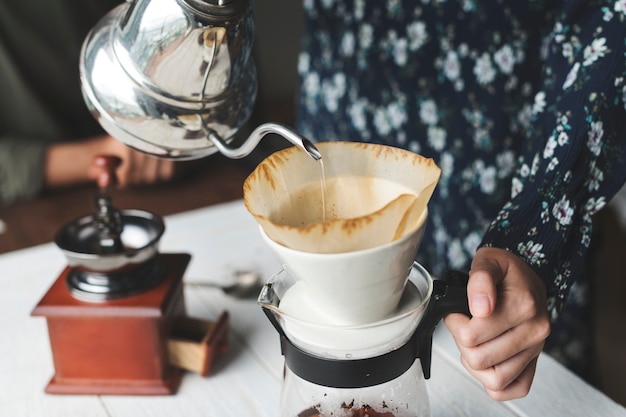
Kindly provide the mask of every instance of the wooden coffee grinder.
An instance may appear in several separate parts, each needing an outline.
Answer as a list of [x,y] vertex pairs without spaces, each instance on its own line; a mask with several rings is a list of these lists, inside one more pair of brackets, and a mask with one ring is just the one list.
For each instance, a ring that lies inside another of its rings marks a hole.
[[227,348],[228,315],[225,311],[215,323],[186,317],[182,278],[191,257],[184,253],[161,254],[157,247],[165,228],[161,218],[149,212],[137,210],[115,210],[107,193],[110,188],[117,185],[116,169],[122,161],[117,157],[98,156],[93,161],[101,170],[98,180],[99,192],[95,195],[96,213],[79,218],[62,227],[55,237],[55,242],[67,258],[68,264],[34,309],[32,315],[46,317],[55,371],[45,391],[56,394],[97,394],[162,395],[175,393],[180,381],[182,367],[207,376],[217,356]]

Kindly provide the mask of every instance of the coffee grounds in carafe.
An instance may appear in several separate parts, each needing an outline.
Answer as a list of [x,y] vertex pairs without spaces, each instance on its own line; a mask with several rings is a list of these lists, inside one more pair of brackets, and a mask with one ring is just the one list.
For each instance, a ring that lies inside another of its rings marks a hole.
[[[347,417],[395,417],[394,413],[388,412],[382,412],[375,410],[369,406],[365,406],[357,408],[352,408],[352,406],[347,406],[343,405],[341,409],[349,409],[348,413],[344,414],[343,412],[341,415]],[[316,407],[312,407],[299,413],[297,417],[333,417],[326,414],[322,414]]]

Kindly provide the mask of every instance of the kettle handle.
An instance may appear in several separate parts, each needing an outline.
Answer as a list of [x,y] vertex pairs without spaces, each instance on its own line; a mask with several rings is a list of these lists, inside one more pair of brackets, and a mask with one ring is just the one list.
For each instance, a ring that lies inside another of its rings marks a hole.
[[453,270],[446,270],[441,278],[433,280],[433,290],[429,304],[414,336],[416,340],[418,352],[424,376],[427,380],[430,376],[432,352],[432,339],[434,330],[443,317],[450,313],[462,313],[471,318],[468,301],[467,292],[467,285],[469,278],[469,274],[465,272]]

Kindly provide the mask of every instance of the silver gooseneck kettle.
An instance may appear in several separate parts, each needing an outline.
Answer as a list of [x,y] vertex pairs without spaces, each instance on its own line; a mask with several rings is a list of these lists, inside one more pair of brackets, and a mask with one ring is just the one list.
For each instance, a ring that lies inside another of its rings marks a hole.
[[316,160],[322,157],[312,143],[286,126],[270,123],[259,125],[239,147],[231,147],[230,142],[252,113],[257,90],[256,71],[251,53],[254,36],[253,0],[128,0],[105,15],[89,33],[83,44],[80,61],[80,76],[83,95],[89,109],[107,132],[130,147],[159,158],[185,160],[202,158],[218,151],[230,158],[241,158],[249,154],[267,133],[276,133],[303,149]]

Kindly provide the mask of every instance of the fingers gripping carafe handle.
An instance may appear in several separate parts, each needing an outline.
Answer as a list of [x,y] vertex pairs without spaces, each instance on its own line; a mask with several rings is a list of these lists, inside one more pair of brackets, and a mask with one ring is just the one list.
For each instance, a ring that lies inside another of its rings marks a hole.
[[434,330],[443,317],[450,313],[462,313],[471,317],[469,309],[467,294],[467,285],[469,278],[468,273],[454,270],[446,270],[442,278],[433,280],[433,292],[426,312],[415,333],[418,351],[418,355],[420,359],[424,376],[426,379],[430,379],[430,373],[432,353],[432,339]]

